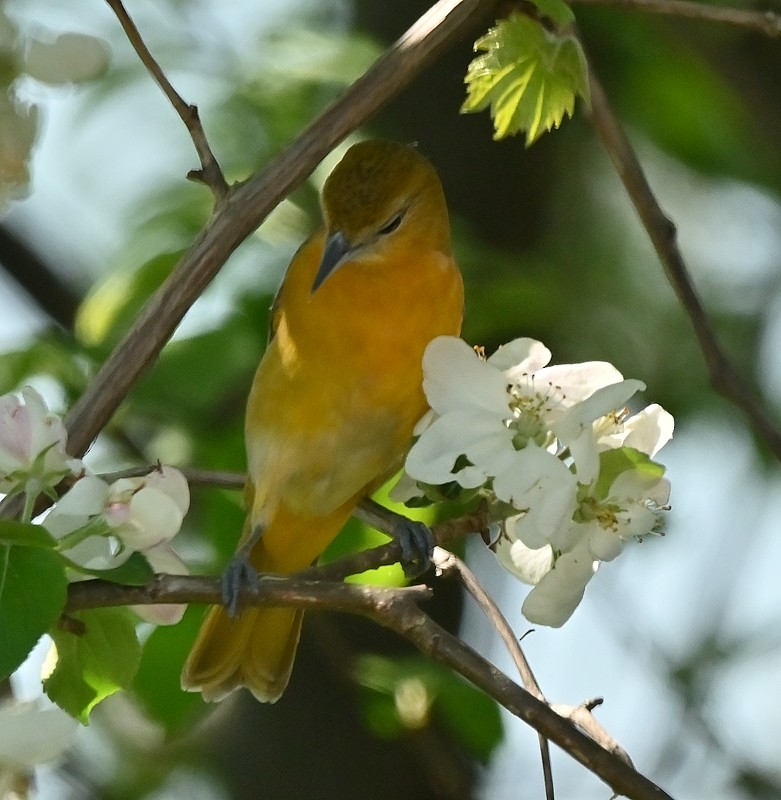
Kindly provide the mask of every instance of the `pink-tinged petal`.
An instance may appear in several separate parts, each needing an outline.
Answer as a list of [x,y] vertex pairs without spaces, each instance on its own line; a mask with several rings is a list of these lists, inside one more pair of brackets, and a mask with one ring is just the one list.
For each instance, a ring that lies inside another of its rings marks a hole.
[[129,507],[130,514],[127,521],[113,530],[114,534],[121,540],[124,545],[132,550],[144,550],[172,539],[180,529],[183,518],[183,514],[174,500],[169,496],[158,489],[145,487],[134,494],[130,500]]
[[168,466],[162,466],[159,470],[155,470],[146,476],[146,486],[160,491],[169,496],[175,502],[183,517],[188,512],[190,501],[189,486],[185,477],[178,469]]
[[14,394],[7,394],[0,397],[0,470],[5,473],[11,472],[30,463],[31,424],[29,410],[25,408]]
[[[156,574],[187,575],[189,571],[187,566],[173,549],[167,543],[142,551]],[[158,625],[173,625],[178,623],[182,618],[186,610],[186,604],[155,604],[153,605],[137,605],[132,607],[137,614],[148,622]]]

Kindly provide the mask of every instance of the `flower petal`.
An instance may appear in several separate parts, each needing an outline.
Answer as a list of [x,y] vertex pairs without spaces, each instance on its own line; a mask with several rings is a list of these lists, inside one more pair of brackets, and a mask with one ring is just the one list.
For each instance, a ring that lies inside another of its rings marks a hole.
[[423,387],[430,406],[441,415],[452,411],[479,410],[500,415],[507,415],[506,378],[500,371],[481,360],[470,346],[460,338],[447,336],[436,337],[427,347],[423,359]]
[[536,372],[547,364],[552,356],[551,351],[540,342],[531,338],[523,337],[514,340],[507,344],[500,347],[487,359],[487,363],[496,368],[505,372],[506,377],[513,381],[520,376]]
[[502,537],[495,547],[495,554],[500,564],[508,571],[523,582],[532,585],[537,584],[552,567],[554,561],[552,548],[548,545],[535,549],[528,548],[521,540],[513,540],[507,537]]
[[[160,573],[172,575],[188,575],[189,571],[186,565],[172,548],[167,543],[145,550],[143,553],[156,573]],[[158,625],[173,625],[178,623],[182,618],[187,608],[186,604],[154,604],[152,605],[138,605],[131,607],[140,617],[148,622]]]
[[7,703],[0,707],[0,763],[19,769],[29,769],[38,764],[45,763],[59,757],[70,744],[78,727],[78,722],[58,707],[42,708],[35,703]]
[[522,606],[522,613],[530,622],[558,628],[568,620],[582,599],[587,584],[596,571],[596,566],[593,558],[584,546],[558,557],[554,566],[529,593]]

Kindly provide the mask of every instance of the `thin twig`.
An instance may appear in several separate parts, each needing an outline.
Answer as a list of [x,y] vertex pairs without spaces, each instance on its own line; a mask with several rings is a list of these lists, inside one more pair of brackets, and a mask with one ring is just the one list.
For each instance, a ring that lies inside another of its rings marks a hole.
[[686,18],[701,21],[725,24],[748,29],[770,37],[781,37],[781,15],[769,10],[763,11],[720,7],[687,0],[570,0],[570,5],[594,5],[621,8],[661,15]]
[[[456,518],[438,523],[431,529],[435,542],[440,545],[446,545],[459,540],[470,534],[486,535],[489,521],[486,506],[482,505],[474,511]],[[340,560],[328,577],[329,580],[340,580],[348,576],[399,561],[401,550],[392,542],[383,548],[382,563],[376,563],[377,555],[365,560],[361,552],[348,559]],[[408,519],[369,498],[364,498],[354,512],[354,517],[391,537],[398,523]],[[247,477],[243,473],[187,468],[178,468],[190,485],[195,485],[234,490],[243,490]],[[102,479],[110,483],[121,478],[142,477],[159,468],[161,464],[148,464],[99,475]],[[345,567],[354,571],[344,572]]]
[[240,186],[232,187],[224,203],[217,207],[212,217],[167,280],[147,304],[131,329],[117,346],[71,410],[66,420],[69,452],[73,455],[82,455],[138,380],[150,366],[187,311],[232,253],[282,200],[307,177],[318,163],[346,136],[362,124],[408,84],[446,48],[462,37],[495,8],[498,0],[439,0],[343,94],[262,171]]
[[[183,474],[189,485],[234,490],[243,490],[247,478],[243,473],[176,467]],[[142,466],[129,468],[108,473],[104,473],[100,475],[103,480],[110,483],[123,478],[142,477],[157,469],[162,465],[150,464]]]
[[[436,546],[432,560],[436,568],[445,572],[451,571],[458,575],[459,579],[497,631],[506,647],[520,675],[524,687],[541,702],[547,702],[537,681],[518,639],[508,621],[496,603],[486,591],[464,561],[451,552]],[[543,770],[545,791],[547,800],[554,800],[554,787],[549,744],[543,736],[539,734],[539,741]]]
[[747,380],[739,376],[719,345],[707,314],[700,301],[677,243],[676,228],[660,207],[636,155],[612,109],[601,84],[590,66],[591,111],[590,118],[635,208],[664,268],[668,278],[691,322],[706,364],[712,386],[744,412],[777,459],[781,462],[781,435],[750,388]]
[[[242,592],[242,601],[247,605],[289,605],[310,609],[332,609],[365,615],[409,640],[426,655],[460,674],[548,739],[554,742],[607,783],[615,792],[637,800],[673,800],[666,792],[580,731],[573,723],[557,714],[466,645],[436,623],[417,606],[418,602],[431,596],[429,588],[416,586],[398,589],[306,580],[294,578],[262,578],[255,587]],[[221,604],[221,584],[218,578],[160,575],[144,587],[123,586],[100,580],[83,581],[69,585],[68,612],[108,606],[192,602]]]
[[201,169],[189,172],[188,178],[204,183],[210,188],[218,202],[224,199],[229,190],[229,186],[209,144],[201,123],[197,106],[188,104],[174,88],[147,47],[137,27],[127,12],[121,0],[106,0],[118,19],[130,43],[149,72],[160,87],[188,130],[201,163]]

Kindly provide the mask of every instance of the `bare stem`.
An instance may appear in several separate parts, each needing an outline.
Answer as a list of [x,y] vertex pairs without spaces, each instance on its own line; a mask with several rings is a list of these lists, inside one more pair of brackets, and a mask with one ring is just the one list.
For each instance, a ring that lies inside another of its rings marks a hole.
[[127,12],[121,0],[106,0],[118,19],[129,41],[144,65],[160,87],[188,130],[201,163],[201,169],[190,173],[188,177],[206,184],[212,191],[217,201],[221,201],[228,192],[229,188],[221,169],[210,147],[201,123],[197,106],[188,104],[176,91],[147,47],[137,27]]
[[[436,547],[432,561],[439,570],[454,572],[497,631],[519,672],[524,687],[535,697],[542,702],[547,702],[535,677],[518,639],[508,621],[498,606],[463,560],[443,548]],[[554,800],[554,787],[548,740],[540,734],[539,741],[543,771],[546,800]]]
[[781,462],[781,434],[769,417],[749,385],[748,380],[738,374],[724,353],[715,335],[708,316],[693,285],[678,245],[675,226],[660,207],[634,150],[613,111],[602,86],[592,68],[589,68],[592,109],[590,113],[591,121],[605,148],[655,249],[670,282],[691,322],[707,367],[712,387],[743,411],[777,459]]

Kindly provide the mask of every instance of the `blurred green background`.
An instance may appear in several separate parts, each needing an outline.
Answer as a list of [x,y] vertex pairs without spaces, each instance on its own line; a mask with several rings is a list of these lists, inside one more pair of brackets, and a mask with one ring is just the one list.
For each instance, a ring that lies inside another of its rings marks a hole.
[[[646,402],[660,402],[676,416],[676,439],[662,454],[674,487],[667,537],[644,542],[601,570],[572,620],[560,631],[539,630],[524,643],[548,699],[573,704],[604,695],[598,717],[644,772],[674,794],[691,798],[781,798],[781,617],[778,468],[737,411],[713,394],[690,328],[596,136],[581,113],[527,151],[520,139],[494,143],[488,115],[462,116],[463,79],[478,28],[356,134],[415,141],[440,171],[450,206],[457,254],[468,294],[464,338],[489,350],[521,334],[544,340],[558,362],[606,360],[647,383]],[[359,618],[310,613],[290,689],[275,707],[238,695],[213,710],[178,690],[178,671],[203,611],[193,607],[179,626],[150,632],[135,695],[113,698],[100,707],[63,764],[40,775],[40,795],[55,798],[492,798],[543,797],[535,735],[454,677],[425,662],[396,638]],[[17,30],[0,31],[4,53],[67,30],[88,33],[104,41],[111,58],[99,77],[79,85],[50,86],[25,76],[11,57],[2,57],[4,81],[40,111],[25,197],[8,202],[0,231],[0,393],[32,381],[57,409],[66,410],[209,216],[210,194],[183,178],[197,162],[185,129],[138,62],[105,3],[87,0],[62,5],[39,0],[8,0],[0,5]],[[661,203],[678,227],[681,247],[725,350],[776,416],[781,382],[781,48],[778,41],[729,27],[612,9],[574,7],[589,55],[637,149]],[[229,180],[243,179],[269,161],[428,7],[428,2],[353,0],[139,2],[127,7],[167,74],[187,100],[198,104],[208,136]],[[236,252],[93,447],[89,464],[98,471],[156,461],[211,469],[244,470],[242,427],[245,395],[265,341],[268,307],[291,254],[318,222],[317,192],[347,141]],[[231,553],[243,521],[238,494],[198,488],[179,548],[196,571],[216,573]],[[513,675],[494,632],[450,583],[438,582],[432,613]],[[466,555],[521,635],[528,628],[519,611],[525,590],[504,576],[479,542]],[[608,789],[558,751],[553,766],[559,797],[605,798]],[[338,547],[364,546],[378,538],[353,522]],[[29,674],[17,687],[21,695],[34,691]],[[411,696],[419,713],[404,713]]]

